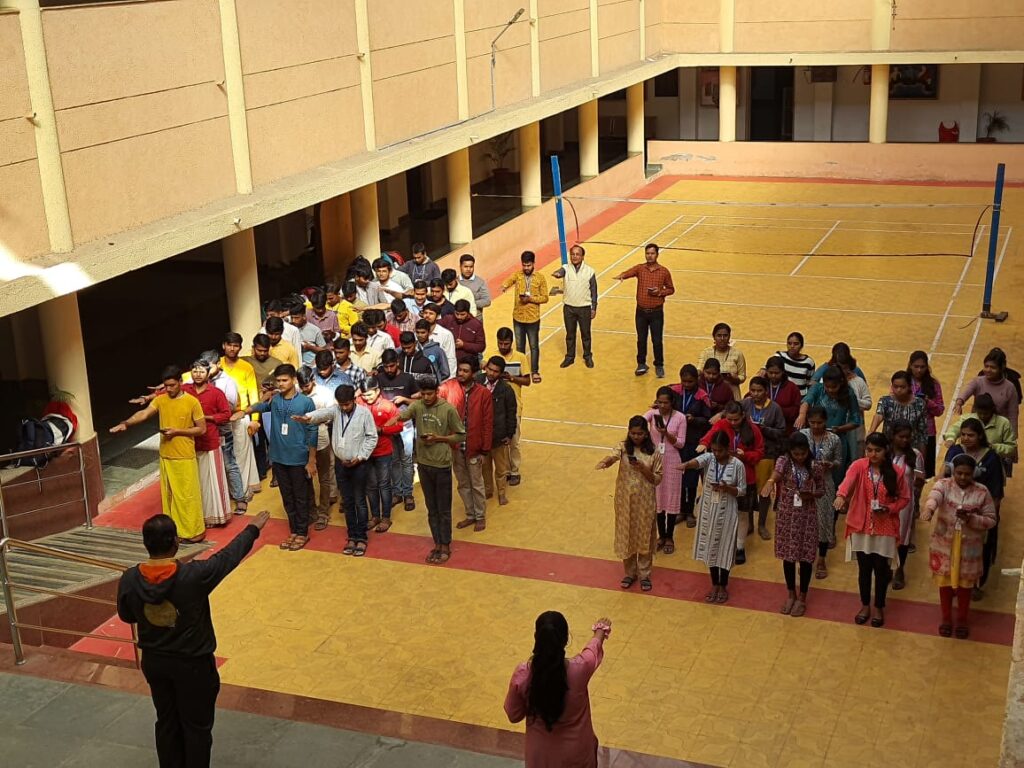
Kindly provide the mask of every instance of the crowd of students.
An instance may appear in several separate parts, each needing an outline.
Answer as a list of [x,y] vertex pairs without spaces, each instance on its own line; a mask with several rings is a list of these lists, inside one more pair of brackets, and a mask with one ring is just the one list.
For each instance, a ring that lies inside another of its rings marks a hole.
[[[615,497],[615,554],[624,561],[623,590],[639,581],[642,590],[651,591],[654,554],[673,555],[676,522],[695,529],[692,556],[709,568],[711,585],[704,600],[720,604],[728,601],[730,572],[747,561],[745,542],[754,531],[764,540],[773,540],[788,592],[780,612],[793,616],[805,615],[812,578],[827,579],[829,553],[839,542],[847,560],[857,560],[861,609],[854,618],[856,623],[884,626],[887,591],[904,589],[909,555],[915,551],[915,520],[935,520],[928,544],[928,565],[941,600],[940,635],[968,638],[970,600],[980,600],[996,556],[1000,505],[1017,456],[1018,409],[1021,401],[1020,376],[1007,366],[1006,353],[995,347],[984,357],[984,369],[958,392],[944,440],[945,456],[940,463],[936,419],[946,413],[943,393],[923,350],[911,353],[906,369],[891,373],[889,389],[875,402],[848,344],[836,343],[827,362],[819,366],[803,351],[804,337],[797,332],[748,380],[745,356],[731,341],[731,327],[722,322],[712,328],[713,345],[700,354],[697,365],[683,365],[676,385],[659,387],[652,409],[629,420],[626,438],[598,464],[599,470],[618,463]],[[767,525],[772,506],[775,510],[774,532]]]

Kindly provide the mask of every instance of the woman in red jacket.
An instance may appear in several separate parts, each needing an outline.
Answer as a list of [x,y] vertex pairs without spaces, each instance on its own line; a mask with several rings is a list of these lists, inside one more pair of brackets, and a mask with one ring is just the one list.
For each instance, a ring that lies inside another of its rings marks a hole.
[[388,421],[398,414],[399,410],[391,401],[381,397],[380,386],[376,377],[370,377],[363,383],[363,392],[358,400],[371,411],[378,434],[378,442],[368,461],[367,494],[370,512],[368,528],[383,533],[391,527],[392,489],[390,478],[393,446],[391,436],[400,433],[403,426],[399,423],[388,426]]
[[769,382],[768,395],[770,400],[778,405],[782,411],[787,425],[787,436],[794,431],[794,422],[799,414],[802,396],[798,387],[788,379],[783,358],[777,356],[769,359],[765,366],[765,376]]
[[748,515],[745,525],[741,513],[737,531],[737,551],[735,561],[737,565],[745,563],[745,539],[753,528],[753,511],[756,504],[756,465],[764,457],[764,440],[760,429],[747,418],[740,404],[733,401],[724,407],[723,418],[716,422],[709,431],[701,440],[701,452],[709,448],[712,437],[718,432],[723,432],[729,437],[733,455],[741,460],[745,469],[747,492],[740,496],[741,511],[745,509]]

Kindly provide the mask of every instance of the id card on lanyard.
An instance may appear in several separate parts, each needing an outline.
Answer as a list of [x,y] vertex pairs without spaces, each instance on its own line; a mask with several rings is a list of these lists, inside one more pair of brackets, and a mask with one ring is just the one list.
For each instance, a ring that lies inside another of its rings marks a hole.
[[871,508],[873,512],[877,512],[881,510],[882,506],[879,500],[879,489],[881,482],[881,477],[880,473],[876,475],[874,471],[869,468],[868,473],[869,480],[872,486],[872,495]]
[[793,507],[799,509],[803,507],[803,500],[801,494],[802,486],[805,479],[809,479],[809,473],[806,475],[802,475],[799,469],[791,464],[793,474],[794,482],[796,486],[796,490],[793,496]]
[[[717,459],[713,459],[714,463],[714,474],[715,472],[714,484],[717,485],[721,484],[725,471],[725,467],[718,462]],[[718,505],[721,501],[721,491],[717,488],[712,491],[712,502]]]

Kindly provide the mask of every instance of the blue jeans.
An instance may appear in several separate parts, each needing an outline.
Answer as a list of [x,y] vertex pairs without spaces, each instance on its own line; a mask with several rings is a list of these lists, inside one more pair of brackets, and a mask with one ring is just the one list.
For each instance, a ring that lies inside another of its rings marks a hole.
[[367,494],[371,516],[375,518],[390,519],[391,515],[392,501],[391,471],[392,461],[392,455],[385,455],[368,459],[369,469],[367,480]]
[[530,347],[531,373],[539,373],[539,362],[540,356],[539,337],[540,321],[529,323],[522,323],[517,321],[513,321],[513,327],[517,351],[524,353],[527,340],[529,341]]
[[369,462],[365,461],[350,467],[343,466],[340,461],[335,460],[335,469],[337,484],[342,499],[345,515],[348,540],[355,542],[367,542],[368,536],[368,511],[366,495],[367,483],[370,467]]
[[415,429],[409,428],[396,435],[391,436],[393,450],[390,471],[391,486],[393,493],[403,498],[411,498],[413,494],[413,485],[414,467],[413,454],[415,433]]
[[229,491],[230,498],[234,501],[245,501],[247,494],[247,490],[244,485],[240,469],[234,456],[234,440],[230,425],[225,429],[220,430],[221,444],[221,449]]

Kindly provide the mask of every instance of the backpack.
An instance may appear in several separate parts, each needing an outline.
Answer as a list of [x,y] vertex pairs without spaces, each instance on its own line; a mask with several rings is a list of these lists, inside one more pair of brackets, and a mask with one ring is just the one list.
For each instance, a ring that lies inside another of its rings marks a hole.
[[[19,430],[19,439],[15,451],[20,452],[61,445],[67,442],[74,430],[74,426],[68,418],[57,414],[47,414],[40,419],[34,418],[21,419]],[[50,458],[47,454],[17,459],[13,466],[42,468],[46,466]]]

